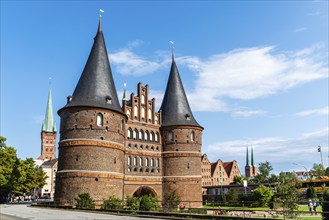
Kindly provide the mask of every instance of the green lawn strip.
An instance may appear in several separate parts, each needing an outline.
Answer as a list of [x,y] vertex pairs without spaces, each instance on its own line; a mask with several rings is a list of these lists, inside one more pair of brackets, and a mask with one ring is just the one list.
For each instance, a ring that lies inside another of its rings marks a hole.
[[[237,206],[233,207],[227,206],[220,206],[221,209],[226,210],[243,210],[260,211],[267,211],[272,210],[268,207],[249,207]],[[210,206],[206,205],[201,208],[205,208],[209,210],[218,210],[219,206]]]
[[[309,208],[308,205],[299,205],[298,211],[302,211],[309,212]],[[317,209],[318,212],[322,212],[322,206],[318,206]]]

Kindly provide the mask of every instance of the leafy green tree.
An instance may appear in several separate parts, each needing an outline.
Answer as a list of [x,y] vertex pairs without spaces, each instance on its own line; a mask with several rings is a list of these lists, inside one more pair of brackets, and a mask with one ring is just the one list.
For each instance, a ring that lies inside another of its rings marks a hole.
[[258,175],[253,178],[252,181],[254,183],[259,184],[257,183],[262,183],[269,182],[269,180],[270,174],[273,169],[272,165],[267,161],[259,163],[258,170],[259,171]]
[[315,190],[314,187],[313,188],[312,186],[308,188],[306,192],[306,194],[307,198],[314,199],[318,198]]
[[159,205],[156,197],[151,196],[147,195],[142,195],[144,196],[140,197],[140,201],[139,210],[146,211],[156,211],[159,207]]
[[277,192],[275,196],[274,202],[280,203],[283,209],[283,214],[285,218],[293,219],[298,217],[299,213],[295,211],[299,210],[298,209],[298,205],[301,199],[300,200],[298,189],[297,191],[297,187],[298,181],[296,175],[293,173],[283,173],[283,172],[279,174],[278,179],[278,183],[276,187]]
[[101,209],[105,210],[109,210],[118,209],[118,210],[123,209],[123,205],[121,200],[118,198],[114,196],[110,196],[107,200],[104,200],[103,205],[102,203]]
[[313,164],[313,167],[311,171],[313,176],[317,177],[322,176],[324,176],[326,172],[326,171],[323,165],[321,164]]
[[258,188],[253,191],[253,197],[256,202],[257,205],[263,207],[268,206],[268,203],[271,199],[274,194],[271,188],[263,185],[260,185]]
[[234,176],[233,182],[233,184],[242,185],[243,185],[243,179],[244,181],[243,177],[239,176]]
[[169,193],[165,193],[164,196],[163,207],[165,211],[171,211],[173,209],[177,208],[178,205],[181,201],[176,189]]
[[139,198],[137,197],[130,196],[126,198],[126,206],[128,210],[139,210],[140,202]]
[[327,167],[325,171],[325,176],[329,176],[329,167]]
[[230,190],[228,197],[229,202],[234,203],[236,203],[238,200],[238,194],[236,189],[233,188],[231,189]]
[[327,190],[326,189],[323,193],[322,211],[322,219],[324,220],[328,220],[329,218],[329,191]]
[[93,209],[95,208],[95,204],[90,196],[90,194],[88,193],[83,193],[78,195],[79,198],[75,198],[75,199],[77,203],[76,207],[82,209]]

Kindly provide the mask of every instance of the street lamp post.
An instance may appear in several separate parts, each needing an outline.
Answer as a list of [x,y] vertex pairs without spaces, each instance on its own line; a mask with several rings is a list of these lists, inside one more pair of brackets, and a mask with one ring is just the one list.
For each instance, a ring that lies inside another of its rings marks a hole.
[[294,163],[293,164],[295,165],[305,167],[303,168],[307,171],[306,172],[307,179],[309,179],[309,175],[307,174],[309,174],[307,169],[306,166],[300,164]]

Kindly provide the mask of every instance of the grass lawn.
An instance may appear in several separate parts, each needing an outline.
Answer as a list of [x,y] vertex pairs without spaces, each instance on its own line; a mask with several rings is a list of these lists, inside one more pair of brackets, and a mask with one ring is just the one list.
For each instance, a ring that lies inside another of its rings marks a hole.
[[[222,209],[237,210],[246,210],[259,211],[263,211],[270,210],[270,208],[268,207],[246,207],[238,206],[234,207],[228,206],[220,206]],[[203,208],[209,209],[213,209],[217,210],[219,206],[215,206],[204,205]]]
[[[307,211],[308,213],[309,209],[307,205],[306,205],[299,205],[298,211]],[[318,206],[317,209],[318,212],[322,212],[322,206]]]

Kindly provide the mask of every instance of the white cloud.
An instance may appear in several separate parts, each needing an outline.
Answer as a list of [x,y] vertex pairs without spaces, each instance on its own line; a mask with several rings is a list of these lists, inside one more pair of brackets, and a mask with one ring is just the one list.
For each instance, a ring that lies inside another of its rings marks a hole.
[[115,53],[109,54],[109,58],[111,62],[115,67],[118,72],[123,75],[134,75],[139,76],[148,74],[156,71],[161,68],[162,64],[158,62],[154,61],[150,61],[144,58],[137,55],[131,51],[127,49],[123,49]]
[[233,117],[243,117],[248,118],[246,117],[262,116],[266,114],[266,112],[262,110],[236,110],[238,111],[233,111],[232,114]]
[[296,32],[300,32],[305,31],[308,29],[305,27],[299,27],[301,28],[297,28],[293,31]]
[[[249,100],[272,95],[302,84],[328,77],[326,64],[317,60],[317,54],[318,50],[314,47],[294,52],[285,52],[275,53],[275,47],[261,47],[257,48],[250,48],[234,50],[228,53],[214,55],[203,61],[195,57],[186,57],[184,63],[193,63],[192,71],[198,69],[198,77],[195,81],[195,86],[194,95],[190,94],[191,99],[190,102],[194,110],[202,111],[207,110],[214,111],[213,104],[218,102],[221,106],[223,98],[227,98],[245,100]],[[200,94],[204,94],[202,98],[204,105],[202,106],[198,104],[201,99],[199,98]],[[216,110],[223,111],[227,111],[227,108],[222,110],[214,108]]]
[[296,113],[297,116],[303,116],[318,115],[329,115],[329,106],[326,106],[326,107],[315,109],[304,111]]
[[307,14],[309,16],[317,16],[321,15],[321,12],[317,11],[316,12],[312,12]]
[[246,155],[246,146],[254,146],[254,151],[255,165],[261,162],[269,161],[272,165],[275,172],[291,170],[295,169],[299,170],[301,169],[291,164],[296,163],[306,165],[310,170],[314,163],[320,163],[320,155],[317,151],[317,145],[323,146],[322,151],[325,156],[327,152],[328,135],[329,129],[325,128],[320,130],[302,134],[298,137],[292,137],[288,138],[284,137],[266,137],[255,139],[235,140],[216,143],[203,147],[203,152],[207,154],[212,162],[222,158],[222,161],[237,160],[242,173],[244,171],[244,167]]

